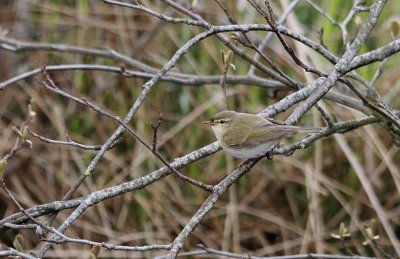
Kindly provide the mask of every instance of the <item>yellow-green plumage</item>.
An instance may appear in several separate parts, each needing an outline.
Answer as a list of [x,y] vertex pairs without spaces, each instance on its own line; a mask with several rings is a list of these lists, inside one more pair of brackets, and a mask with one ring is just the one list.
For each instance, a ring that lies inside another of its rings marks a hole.
[[287,125],[282,122],[263,118],[256,115],[244,113],[239,113],[232,111],[224,111],[215,115],[207,124],[211,125],[213,130],[223,149],[232,155],[239,158],[245,159],[258,157],[264,155],[277,145],[282,138],[289,137],[298,132],[318,133],[322,130],[319,128],[307,128]]

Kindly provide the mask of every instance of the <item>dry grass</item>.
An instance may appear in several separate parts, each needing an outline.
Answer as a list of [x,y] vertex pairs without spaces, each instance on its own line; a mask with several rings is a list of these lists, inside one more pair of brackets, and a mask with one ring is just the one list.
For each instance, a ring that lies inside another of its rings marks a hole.
[[[240,253],[261,256],[307,253],[345,253],[341,243],[331,237],[331,233],[337,233],[341,222],[345,222],[352,236],[348,243],[353,252],[364,256],[381,255],[377,249],[361,245],[365,238],[362,233],[363,226],[380,213],[385,214],[398,238],[400,234],[400,192],[399,151],[384,128],[377,124],[321,140],[305,150],[296,151],[291,157],[275,156],[273,161],[262,160],[221,198],[185,244],[184,251],[194,250],[199,242],[207,247]],[[160,69],[179,47],[202,29],[165,23],[141,12],[93,1],[20,1],[5,1],[0,11],[0,27],[9,30],[7,36],[26,41],[70,44],[93,48],[111,48]],[[168,176],[144,189],[107,200],[91,208],[68,229],[67,236],[120,245],[164,244],[172,242],[206,198],[208,194],[172,176]],[[33,99],[37,119],[29,126],[34,132],[52,139],[65,140],[65,129],[73,140],[89,145],[102,145],[119,125],[85,107],[44,90],[32,77],[11,85],[0,93],[0,156],[7,154],[17,138],[11,127],[20,125],[25,118],[28,100]],[[158,112],[162,110],[164,122],[159,130],[160,152],[170,161],[215,141],[211,132],[201,123],[221,108],[221,91],[219,85],[189,86],[159,81],[130,124],[149,144],[153,138],[150,123],[156,120]],[[9,162],[4,176],[7,186],[24,208],[60,200],[83,172],[95,153],[68,146],[47,144],[32,138],[33,148],[20,150]],[[147,80],[123,77],[115,73],[77,70],[51,73],[52,77],[59,87],[75,96],[83,97],[123,118]],[[75,198],[143,176],[161,167],[161,163],[139,143],[126,134],[121,144],[106,153],[95,169],[74,194]],[[46,65],[90,63],[119,66],[119,61],[61,52],[31,51],[15,54],[0,48],[0,82],[4,81],[23,72]],[[179,61],[173,71],[199,75],[221,75],[220,50],[226,48],[213,36],[197,45]],[[314,32],[324,25],[327,48],[338,55],[342,52],[340,32],[304,1],[287,23],[288,27],[315,40]],[[236,167],[240,162],[219,152],[182,169],[181,173],[208,184],[216,184]],[[272,92],[248,85],[230,85],[229,106],[237,110],[256,113],[278,100],[271,98]],[[399,58],[391,58],[384,67],[384,71],[375,88],[397,110],[400,103]],[[295,65],[275,39],[268,46],[268,55],[288,74],[303,82],[313,80]],[[390,1],[364,52],[382,45],[389,40],[387,21],[400,12],[400,3]],[[37,250],[42,244],[31,230],[9,230],[0,234],[0,241],[10,247],[17,232],[25,237],[24,251]],[[265,22],[243,1],[225,1],[237,19],[244,23]],[[55,246],[46,255],[50,257],[80,257],[91,252],[87,246],[69,243]],[[362,117],[359,112],[330,101],[324,101],[325,109],[340,122]],[[198,12],[212,23],[220,24],[226,21],[222,11],[211,1],[200,1]],[[118,258],[141,258],[164,254],[166,251],[148,252],[102,251],[100,256]],[[321,70],[329,71],[330,65],[310,51],[293,44],[300,58],[314,64]],[[5,194],[0,193],[0,214],[3,218],[19,211]],[[160,1],[141,1],[149,8],[173,16],[180,16]],[[394,254],[392,245],[378,219],[379,244],[389,253]],[[322,1],[315,1],[337,20],[343,20],[342,11]],[[245,75],[250,65],[235,56],[236,75]],[[359,70],[360,75],[370,80],[377,64]],[[301,122],[310,125],[318,120],[319,114],[313,111]],[[53,226],[61,224],[72,211],[61,211]],[[282,1],[273,1],[277,14],[281,14]],[[357,28],[352,23],[348,32],[353,36]],[[381,206],[375,207],[370,195],[376,198]],[[370,190],[360,180],[360,175],[364,176]],[[284,91],[277,94],[279,99],[289,93]],[[276,117],[284,120],[289,112]],[[306,9],[311,15],[302,15]]]

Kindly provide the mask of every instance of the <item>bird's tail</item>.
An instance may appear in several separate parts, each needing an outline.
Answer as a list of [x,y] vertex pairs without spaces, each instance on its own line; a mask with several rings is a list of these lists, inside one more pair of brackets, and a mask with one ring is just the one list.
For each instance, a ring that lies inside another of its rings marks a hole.
[[298,132],[309,133],[321,133],[324,129],[325,128],[317,127],[299,127],[299,128]]

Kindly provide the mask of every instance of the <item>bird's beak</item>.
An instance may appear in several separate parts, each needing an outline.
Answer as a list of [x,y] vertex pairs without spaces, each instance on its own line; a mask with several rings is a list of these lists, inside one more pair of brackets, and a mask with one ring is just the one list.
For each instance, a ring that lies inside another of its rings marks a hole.
[[210,121],[204,121],[201,123],[208,125],[212,125],[214,124]]

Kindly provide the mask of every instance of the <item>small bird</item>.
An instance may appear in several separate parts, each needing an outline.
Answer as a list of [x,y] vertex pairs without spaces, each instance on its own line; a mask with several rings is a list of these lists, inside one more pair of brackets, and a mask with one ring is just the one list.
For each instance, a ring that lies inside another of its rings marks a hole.
[[218,113],[209,121],[202,122],[205,124],[211,125],[212,129],[222,148],[234,157],[242,159],[248,159],[260,157],[265,155],[268,159],[272,159],[272,153],[273,149],[279,142],[283,138],[289,137],[298,132],[313,133],[318,133],[322,131],[322,128],[311,128],[288,125],[283,122],[271,119],[265,119],[257,115],[226,110]]

